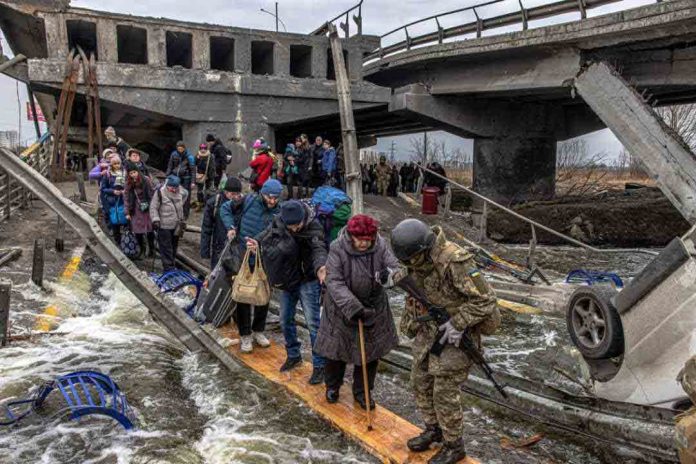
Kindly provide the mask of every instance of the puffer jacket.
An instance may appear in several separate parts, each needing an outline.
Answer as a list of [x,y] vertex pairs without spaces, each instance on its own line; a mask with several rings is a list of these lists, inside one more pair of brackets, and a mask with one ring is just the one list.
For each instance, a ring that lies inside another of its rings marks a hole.
[[271,225],[257,237],[262,253],[263,263],[271,285],[282,290],[291,290],[303,283],[310,282],[317,279],[317,271],[326,264],[327,252],[322,225],[316,220],[314,210],[303,204],[305,211],[305,219],[301,229],[295,233],[289,231],[280,217],[276,217]]
[[243,238],[249,237],[254,239],[272,223],[274,217],[279,213],[280,209],[278,204],[273,208],[268,208],[260,194],[252,194],[245,198],[244,204],[239,227],[239,236]]
[[113,192],[118,189],[114,188],[117,184],[121,186],[120,190],[124,192],[125,186],[125,171],[120,171],[114,174],[110,169],[101,177],[100,184],[100,198],[101,204],[105,217],[108,218],[110,209],[118,203],[124,204],[123,195],[117,195]]
[[358,337],[358,329],[353,317],[364,308],[373,308],[375,313],[370,325],[365,327],[365,345],[367,362],[381,358],[398,345],[398,337],[386,291],[375,279],[375,274],[387,268],[394,270],[401,268],[399,263],[385,240],[378,236],[373,247],[364,252],[357,251],[353,248],[349,234],[344,229],[337,240],[331,244],[327,265],[326,292],[324,296],[324,309],[321,316],[320,326],[314,348],[320,354],[330,359],[358,365],[362,365]]
[[185,221],[183,206],[189,193],[184,189],[180,187],[176,193],[170,193],[165,185],[155,191],[152,198],[150,208],[150,214],[152,222],[159,222],[162,229],[169,230],[174,230],[179,221]]

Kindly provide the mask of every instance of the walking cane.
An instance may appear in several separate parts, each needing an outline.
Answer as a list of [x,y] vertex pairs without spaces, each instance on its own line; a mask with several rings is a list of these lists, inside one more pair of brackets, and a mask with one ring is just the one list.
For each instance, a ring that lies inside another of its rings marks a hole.
[[363,321],[360,319],[358,320],[359,336],[359,340],[361,353],[362,367],[363,381],[365,394],[367,417],[367,430],[372,431],[373,429],[372,424],[370,402],[369,382],[367,372],[367,368],[365,346],[363,325]]

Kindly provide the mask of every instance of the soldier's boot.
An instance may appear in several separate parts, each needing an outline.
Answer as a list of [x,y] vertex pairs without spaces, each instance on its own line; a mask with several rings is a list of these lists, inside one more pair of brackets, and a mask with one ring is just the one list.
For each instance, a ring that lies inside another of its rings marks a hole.
[[412,438],[407,441],[407,445],[410,450],[416,452],[420,452],[428,450],[431,444],[442,442],[443,438],[442,431],[438,424],[426,424],[426,429],[421,434],[416,437]]
[[428,461],[428,464],[454,464],[465,458],[467,456],[462,438],[453,442],[445,442],[441,449]]

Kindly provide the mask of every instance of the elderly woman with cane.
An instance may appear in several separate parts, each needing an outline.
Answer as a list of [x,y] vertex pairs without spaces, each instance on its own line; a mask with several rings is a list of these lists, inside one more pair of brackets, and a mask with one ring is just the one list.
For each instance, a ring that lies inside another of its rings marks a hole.
[[387,243],[378,233],[378,222],[368,215],[356,215],[347,224],[337,239],[331,245],[327,263],[326,289],[320,325],[315,346],[316,351],[327,358],[325,369],[326,399],[330,403],[336,403],[339,398],[339,392],[347,364],[354,364],[352,392],[354,399],[363,409],[375,409],[370,392],[373,388],[379,360],[398,344],[398,336],[384,286],[378,280],[392,281],[391,275],[401,267]]

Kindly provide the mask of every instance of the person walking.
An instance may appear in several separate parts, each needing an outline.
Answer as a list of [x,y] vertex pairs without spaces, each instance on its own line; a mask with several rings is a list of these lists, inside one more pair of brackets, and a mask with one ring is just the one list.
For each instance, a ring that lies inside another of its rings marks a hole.
[[199,209],[206,206],[208,198],[214,196],[216,171],[215,170],[215,163],[212,155],[208,148],[207,144],[201,144],[196,155],[196,168],[195,181],[197,189],[197,206]]
[[[258,193],[247,195],[244,200],[238,227],[235,220],[236,214],[231,211],[232,204],[223,209],[223,221],[228,232],[228,238],[240,237],[240,246],[234,251],[243,255],[248,245],[258,243],[253,239],[258,236],[271,225],[275,217],[280,212],[279,201],[282,191],[282,185],[277,179],[269,179],[263,184]],[[241,341],[241,352],[246,353],[252,353],[254,343],[262,348],[269,347],[270,343],[264,333],[268,309],[268,305],[253,307],[253,320],[252,319],[252,308],[249,304],[237,303],[235,318],[239,330]],[[249,264],[253,267],[256,261],[252,260]],[[252,252],[257,249],[252,245]]]
[[130,146],[121,138],[117,136],[115,129],[111,125],[104,131],[106,146],[113,146],[119,154],[121,158],[122,162],[126,160],[128,150],[130,149]]
[[125,184],[125,174],[122,168],[122,162],[120,156],[111,156],[109,167],[101,177],[100,182],[100,199],[105,220],[108,221],[108,226],[112,233],[113,238],[117,245],[120,245],[121,237],[121,227],[126,224],[119,222],[120,215],[116,213],[120,208],[123,213],[123,219],[125,222],[125,207],[123,201],[123,196]]
[[126,166],[127,177],[124,198],[126,217],[129,222],[131,230],[135,236],[139,246],[140,252],[136,259],[142,258],[145,253],[145,242],[147,238],[147,257],[154,257],[154,236],[153,227],[149,211],[154,190],[151,180],[143,174],[140,167],[133,162],[127,161]]
[[269,227],[254,240],[249,240],[248,245],[254,251],[260,246],[263,253],[264,264],[271,286],[282,290],[280,301],[280,319],[287,355],[287,359],[280,368],[281,373],[288,371],[302,364],[301,343],[298,339],[295,318],[298,302],[301,304],[308,327],[311,341],[313,370],[309,383],[315,385],[324,382],[324,358],[314,350],[315,343],[320,321],[320,304],[321,286],[326,276],[326,265],[327,252],[322,225],[316,220],[314,210],[305,204],[295,200],[288,200],[281,205],[280,213]]
[[322,166],[322,176],[324,185],[334,186],[336,181],[337,167],[337,163],[336,150],[332,146],[330,140],[325,139],[323,143]]
[[175,261],[179,239],[183,232],[182,228],[185,223],[184,207],[189,193],[182,188],[180,178],[171,174],[166,180],[165,184],[155,191],[150,207],[150,215],[154,229],[157,233],[157,238],[162,265],[165,272],[176,268]]
[[317,188],[322,185],[322,162],[324,150],[323,139],[321,136],[316,136],[314,144],[310,145],[311,161],[312,161],[311,168],[311,185],[313,188]]
[[[201,258],[210,260],[210,268],[214,270],[228,241],[234,239],[235,235],[229,236],[228,231],[235,231],[239,226],[238,216],[244,197],[242,193],[242,183],[237,177],[228,177],[224,183],[223,189],[217,194],[208,199],[205,206],[201,227],[200,254]],[[225,214],[231,214],[230,226],[228,228],[223,219]]]
[[[466,456],[462,435],[463,417],[460,385],[466,381],[472,361],[458,346],[466,331],[477,347],[481,348],[481,335],[492,335],[501,322],[495,294],[478,269],[472,254],[454,243],[447,240],[440,226],[430,227],[417,219],[407,219],[398,224],[391,232],[391,243],[395,255],[407,268],[409,274],[431,303],[442,306],[451,318],[439,327],[434,321],[419,322],[418,318],[428,312],[412,298],[408,299],[400,324],[402,334],[415,339],[412,345],[411,381],[414,389],[417,407],[426,425],[426,429],[420,435],[409,440],[407,446],[411,451],[420,452],[428,450],[431,444],[443,442],[443,446],[429,462],[433,464],[454,464]],[[441,337],[447,344],[439,356],[430,354],[430,349]]]
[[391,170],[389,166],[386,161],[386,156],[380,156],[379,164],[377,165],[376,170],[377,184],[378,194],[382,196],[387,196],[388,190],[389,185],[391,177]]
[[293,144],[287,144],[284,160],[284,176],[288,194],[287,198],[291,199],[295,198],[295,187],[298,186],[297,198],[299,198],[301,194],[300,169],[297,163],[298,159],[298,154]]
[[314,163],[313,156],[313,150],[309,143],[307,134],[300,134],[300,146],[295,148],[299,158],[297,164],[299,168],[299,185],[300,187],[299,198],[308,198],[310,195],[310,189],[312,177],[312,171]]
[[399,271],[401,266],[384,239],[378,233],[378,222],[368,215],[357,215],[350,219],[337,240],[331,244],[326,267],[327,275],[323,310],[315,350],[327,359],[325,369],[326,398],[329,403],[336,403],[339,399],[339,393],[347,364],[353,364],[353,397],[363,410],[367,408],[362,370],[361,349],[358,340],[358,321],[362,321],[365,329],[365,346],[371,411],[374,407],[373,392],[379,360],[398,345],[398,337],[385,288],[380,283],[379,276],[385,272],[389,275]]
[[176,150],[171,153],[166,173],[167,176],[177,176],[180,180],[180,187],[187,192],[184,207],[184,215],[187,219],[190,211],[191,193],[195,185],[194,179],[195,177],[195,166],[190,164],[190,160],[191,156],[186,147],[183,141],[179,141],[176,146]]
[[254,192],[258,192],[262,188],[266,181],[270,179],[272,170],[273,170],[274,161],[269,151],[269,148],[265,141],[261,139],[257,139],[253,145],[254,153],[254,157],[249,164],[252,170],[252,177],[250,181],[251,188]]
[[228,165],[231,161],[232,155],[230,151],[222,142],[219,138],[212,134],[207,134],[206,139],[206,143],[211,154],[212,154],[215,167],[214,186],[218,187],[226,170]]
[[130,163],[136,166],[142,175],[148,178],[152,181],[152,177],[151,176],[148,168],[142,160],[142,155],[140,151],[136,149],[132,148],[127,151],[127,159],[126,164]]

